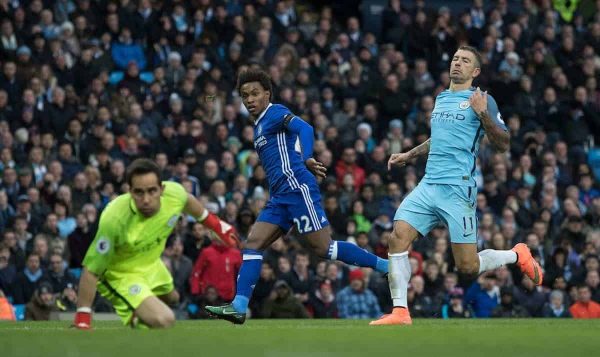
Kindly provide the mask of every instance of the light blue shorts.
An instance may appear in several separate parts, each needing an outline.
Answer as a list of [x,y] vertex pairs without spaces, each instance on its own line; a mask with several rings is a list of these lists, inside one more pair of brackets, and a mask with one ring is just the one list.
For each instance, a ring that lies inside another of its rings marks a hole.
[[477,237],[476,199],[477,191],[476,187],[442,184],[433,184],[420,182],[416,188],[403,200],[395,215],[394,220],[401,220],[408,223],[424,236],[428,234],[434,227],[443,222],[448,227],[451,243],[476,243]]

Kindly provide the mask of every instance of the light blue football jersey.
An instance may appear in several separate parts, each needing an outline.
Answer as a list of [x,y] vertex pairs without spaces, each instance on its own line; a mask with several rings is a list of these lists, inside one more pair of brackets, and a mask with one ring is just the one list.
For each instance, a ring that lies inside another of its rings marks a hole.
[[[425,172],[424,181],[428,183],[439,184],[447,184],[469,186],[477,186],[474,177],[476,161],[479,150],[480,141],[485,132],[481,123],[470,105],[469,99],[476,88],[471,88],[467,90],[455,91],[445,90],[437,96],[431,118],[431,143]],[[505,130],[507,129],[495,101],[492,96],[488,94],[488,112],[495,124]]]

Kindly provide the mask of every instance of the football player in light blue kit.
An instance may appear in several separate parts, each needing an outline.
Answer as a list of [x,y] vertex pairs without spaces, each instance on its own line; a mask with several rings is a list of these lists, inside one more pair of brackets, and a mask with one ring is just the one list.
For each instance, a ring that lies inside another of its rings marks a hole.
[[481,138],[486,134],[491,145],[496,151],[504,152],[509,149],[510,137],[494,99],[478,88],[472,88],[472,82],[481,72],[481,56],[475,48],[468,46],[461,46],[452,58],[450,69],[451,87],[438,95],[431,117],[431,135],[430,139],[406,153],[393,154],[389,159],[388,168],[392,165],[402,165],[417,156],[428,154],[425,176],[418,185],[402,202],[396,213],[393,233],[389,245],[389,284],[394,307],[392,313],[372,322],[371,325],[411,325],[412,321],[407,308],[407,290],[411,272],[408,256],[408,247],[420,235],[426,236],[431,229],[440,223],[445,224],[449,230],[452,249],[458,272],[467,275],[477,275],[485,271],[495,269],[505,264],[518,263],[522,271],[538,285],[542,283],[542,271],[525,244],[520,243],[510,250],[502,251],[490,249],[477,253],[476,186],[473,176]]
[[263,251],[277,239],[294,226],[315,253],[321,257],[364,267],[370,267],[384,273],[388,271],[388,262],[360,248],[352,243],[332,240],[328,221],[322,208],[320,192],[315,176],[326,177],[326,168],[312,157],[314,138],[313,128],[300,118],[295,116],[285,106],[271,103],[272,89],[270,77],[263,71],[249,70],[239,75],[237,88],[254,124],[254,145],[268,178],[271,197],[257,219],[250,232],[243,251],[243,262],[238,276],[236,296],[231,303],[223,306],[207,306],[206,310],[220,318],[239,324],[244,324],[248,303],[260,274]]

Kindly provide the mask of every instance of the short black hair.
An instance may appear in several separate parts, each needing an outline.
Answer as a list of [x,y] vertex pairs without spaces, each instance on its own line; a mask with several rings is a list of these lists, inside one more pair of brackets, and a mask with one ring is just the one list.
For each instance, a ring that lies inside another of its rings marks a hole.
[[161,173],[160,169],[157,164],[153,161],[149,159],[145,158],[140,158],[135,160],[131,163],[127,169],[126,174],[126,181],[130,187],[131,186],[133,177],[150,173],[154,173],[160,185],[161,181]]
[[482,61],[482,57],[480,53],[476,48],[472,46],[465,45],[459,47],[458,50],[463,50],[471,52],[474,55],[477,62],[476,67],[481,68],[483,60]]
[[272,99],[273,93],[271,78],[265,71],[261,70],[248,69],[248,70],[241,72],[238,76],[238,80],[236,86],[237,91],[240,92],[241,86],[246,83],[253,82],[259,82],[261,86],[262,86],[264,90],[269,91],[270,95],[270,99]]

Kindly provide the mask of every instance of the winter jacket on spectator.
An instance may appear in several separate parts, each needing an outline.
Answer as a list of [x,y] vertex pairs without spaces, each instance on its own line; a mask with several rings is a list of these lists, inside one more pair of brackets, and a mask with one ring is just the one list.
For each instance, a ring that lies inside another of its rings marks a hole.
[[364,275],[360,269],[354,269],[350,274],[350,286],[348,286],[339,291],[336,297],[338,312],[340,318],[354,319],[373,318],[381,317],[381,310],[377,299],[371,290],[365,287]]
[[515,286],[514,293],[514,297],[516,302],[527,310],[530,316],[535,317],[540,317],[541,315],[543,306],[547,299],[546,294],[539,290],[529,279],[525,277],[522,282],[522,286],[518,287]]
[[41,284],[31,299],[26,305],[25,314],[25,320],[42,321],[49,321],[51,312],[58,311],[53,294],[53,292],[50,285],[45,284]]
[[542,317],[547,318],[570,318],[572,317],[570,312],[568,308],[562,304],[560,308],[554,308],[551,304],[547,303],[546,303],[542,309]]
[[310,296],[308,307],[311,313],[314,318],[338,318],[337,303],[332,288],[331,284],[327,279],[323,283],[319,284],[319,288]]
[[476,317],[480,318],[483,317],[490,317],[493,309],[499,304],[500,296],[499,290],[497,287],[489,291],[483,290],[480,284],[476,282],[470,287],[465,296],[465,302],[472,307]]
[[309,316],[307,311],[303,305],[293,294],[291,289],[284,280],[280,280],[275,283],[273,291],[265,303],[262,310],[261,315],[264,318],[282,318],[286,319],[295,318],[308,318]]
[[577,302],[570,307],[569,310],[573,318],[580,319],[600,318],[600,304],[593,301],[590,301],[586,303],[581,302]]
[[2,293],[0,289],[0,321],[16,321],[16,318],[13,307],[8,300]]
[[217,288],[219,295],[223,300],[228,301],[232,300],[235,294],[235,287],[237,275],[242,262],[240,251],[236,249],[227,247],[214,241],[210,246],[202,250],[194,266],[190,280],[190,290],[193,295],[198,295],[203,294],[206,288],[211,285]]
[[[39,258],[37,255],[38,261],[38,267],[33,273],[27,266],[22,272],[18,273],[12,288],[13,300],[15,304],[25,304],[30,300],[40,283],[48,280],[48,278],[44,271],[39,267]],[[28,257],[28,264],[32,258]]]

